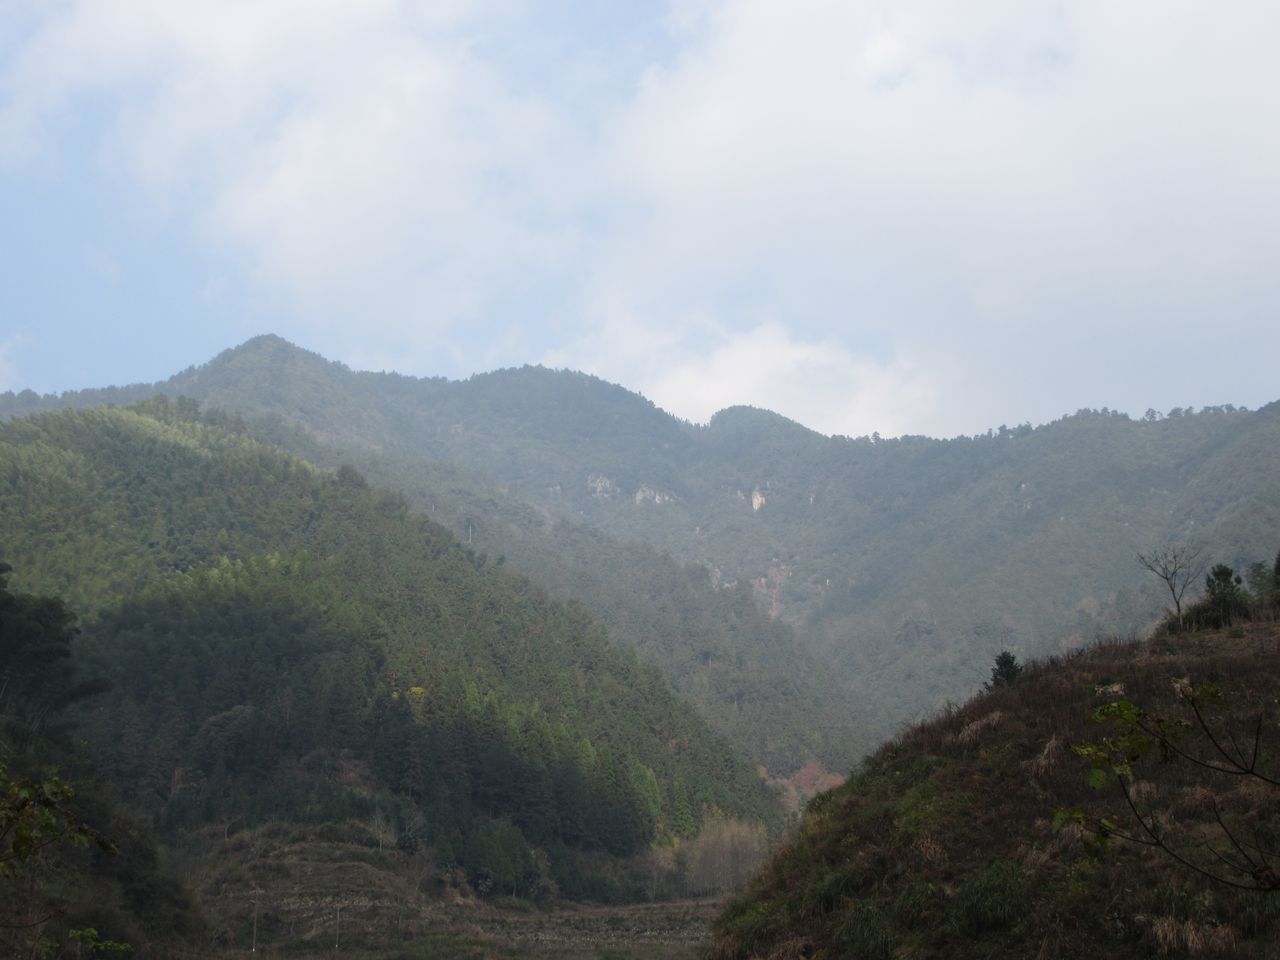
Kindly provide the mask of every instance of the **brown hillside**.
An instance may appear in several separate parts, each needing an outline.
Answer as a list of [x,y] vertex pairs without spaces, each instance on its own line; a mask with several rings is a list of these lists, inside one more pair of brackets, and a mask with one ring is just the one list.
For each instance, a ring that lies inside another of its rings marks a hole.
[[[1229,766],[1208,735],[1249,767],[1258,728],[1257,770],[1270,779],[1280,776],[1280,728],[1276,725],[1280,677],[1280,625],[1272,621],[1219,632],[1106,644],[1028,668],[1016,685],[996,689],[903,733],[874,754],[848,783],[814,800],[800,829],[743,897],[718,918],[710,958],[738,958],[1042,958],[1187,956],[1259,958],[1280,956],[1280,891],[1233,888],[1271,885],[1270,850],[1280,850],[1280,787],[1256,775],[1212,771],[1151,741],[1152,750],[1134,764],[1129,795],[1166,850],[1115,839],[1099,844],[1097,829],[1104,817],[1119,831],[1147,837],[1113,773],[1089,783],[1090,764],[1071,748],[1121,733],[1115,723],[1094,719],[1100,706],[1124,700],[1148,710],[1148,726],[1166,718],[1177,750],[1221,767]],[[1220,703],[1206,695],[1198,703],[1208,728],[1201,728],[1184,694],[1188,680],[1194,689],[1223,691]]]

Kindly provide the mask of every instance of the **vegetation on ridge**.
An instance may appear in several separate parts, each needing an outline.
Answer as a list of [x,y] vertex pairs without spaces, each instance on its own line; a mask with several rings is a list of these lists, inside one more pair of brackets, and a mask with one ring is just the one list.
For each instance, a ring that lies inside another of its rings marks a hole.
[[[1215,759],[1202,727],[1167,727],[1187,755],[1159,749],[1157,739],[1136,753],[1113,721],[1135,703],[1147,718],[1181,718],[1187,709],[1186,691],[1217,689],[1228,709],[1210,711],[1209,728],[1250,755],[1253,733],[1260,732],[1256,767],[1274,779],[1280,762],[1279,639],[1273,595],[1253,597],[1253,620],[1197,632],[1163,630],[1149,641],[1111,642],[1026,667],[1020,675],[900,735],[877,751],[846,784],[812,801],[801,828],[742,897],[717,920],[711,958],[740,958],[1079,957],[1093,954],[1119,958],[1158,955],[1272,957],[1280,944],[1280,903],[1264,871],[1243,890],[1219,882],[1183,862],[1239,878],[1219,860],[1266,865],[1280,848],[1280,809],[1272,782],[1208,768],[1188,758]],[[1125,836],[1149,841],[1154,834],[1165,844],[1125,842]],[[1103,766],[1106,776],[1089,776],[1091,762]]]
[[537,586],[466,548],[445,530],[412,513],[402,499],[373,489],[350,467],[331,474],[197,417],[193,406],[156,401],[133,408],[26,417],[0,427],[0,544],[24,585],[69,596],[87,612],[83,647],[113,686],[89,711],[90,746],[127,801],[172,840],[214,823],[379,821],[406,850],[421,847],[476,888],[531,896],[540,890],[599,896],[633,896],[653,889],[653,869],[621,865],[659,841],[672,850],[721,816],[777,825],[778,802],[752,769],[675,697],[657,672],[612,645],[582,608],[550,600]]
[[[795,769],[812,753],[837,769],[848,761],[847,743],[867,748],[903,721],[977,689],[992,655],[1005,647],[1023,657],[1053,654],[1101,635],[1148,629],[1163,603],[1158,585],[1145,579],[1132,556],[1152,545],[1193,538],[1229,562],[1262,553],[1280,522],[1280,404],[1251,412],[1224,406],[1134,419],[1109,411],[1084,411],[1035,429],[1028,425],[948,440],[825,437],[765,411],[734,407],[700,428],[669,416],[641,397],[583,374],[530,368],[480,375],[460,382],[351,371],[273,337],[260,337],[161,384],[44,398],[21,394],[0,398],[0,416],[55,405],[81,405],[137,399],[156,390],[256,417],[273,414],[407,495],[491,557],[501,554],[533,576],[551,570],[557,594],[603,605],[595,612],[674,679],[691,673],[652,640],[676,628],[703,630],[701,615],[645,619],[647,600],[626,591],[656,569],[617,543],[635,540],[712,571],[712,583],[749,587],[764,610],[795,631],[786,646],[805,650],[787,679],[794,694],[774,704],[751,689],[752,657],[694,671],[684,691],[739,746],[754,739],[753,755],[772,769]],[[611,564],[627,571],[603,584],[610,598],[600,602],[589,570]],[[762,652],[769,646],[754,627],[732,641]],[[603,539],[561,533],[548,519],[569,521]],[[801,730],[850,727],[850,736],[804,736]],[[737,692],[749,694],[754,709],[736,711]],[[543,564],[563,551],[576,561]],[[778,666],[764,655],[761,671]]]

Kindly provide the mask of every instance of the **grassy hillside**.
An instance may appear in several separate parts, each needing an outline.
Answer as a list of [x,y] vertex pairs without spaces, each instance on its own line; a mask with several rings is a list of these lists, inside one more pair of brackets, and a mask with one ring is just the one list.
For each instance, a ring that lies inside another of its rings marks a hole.
[[448,531],[411,512],[402,498],[373,489],[350,467],[332,474],[196,417],[192,406],[153,401],[138,408],[23,417],[0,428],[0,545],[22,588],[61,594],[86,615],[83,645],[113,687],[86,716],[92,751],[131,807],[145,813],[171,840],[211,823],[379,821],[409,849],[428,848],[441,866],[456,866],[479,888],[529,895],[550,884],[568,893],[625,896],[637,881],[609,862],[642,854],[653,844],[691,839],[708,817],[735,816],[776,825],[777,802],[754,772],[674,694],[656,671],[615,647],[582,608],[553,601],[540,588],[460,544]]
[[[1275,709],[1280,686],[1280,627],[1271,620],[1225,630],[1166,636],[1147,642],[1106,643],[1034,666],[1021,677],[908,730],[873,754],[849,782],[812,802],[802,827],[752,885],[718,920],[711,958],[1042,958],[1186,956],[1272,958],[1280,947],[1280,895],[1272,867],[1280,836],[1280,718]],[[1167,750],[1156,735],[1147,737],[1125,717],[1169,735]],[[1257,777],[1229,767],[1250,766],[1258,729]],[[1072,747],[1093,745],[1098,771]]]

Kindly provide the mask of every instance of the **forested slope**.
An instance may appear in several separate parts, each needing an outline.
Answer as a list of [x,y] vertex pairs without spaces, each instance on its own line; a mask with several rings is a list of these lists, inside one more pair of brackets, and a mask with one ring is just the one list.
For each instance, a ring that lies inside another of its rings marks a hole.
[[123,942],[139,957],[166,955],[167,948],[205,934],[204,919],[184,888],[160,868],[156,842],[146,826],[115,803],[111,786],[100,779],[82,746],[72,713],[105,691],[104,679],[85,670],[78,648],[74,616],[58,598],[25,594],[8,588],[9,567],[0,562],[0,957],[107,956]]
[[[615,537],[583,520],[518,496],[512,472],[531,475],[565,467],[558,439],[564,432],[607,445],[594,455],[603,466],[633,455],[638,465],[649,458],[649,444],[632,445],[637,431],[665,446],[671,418],[647,404],[636,419],[632,393],[608,387],[609,409],[600,407],[600,381],[580,377],[580,391],[567,396],[539,370],[522,371],[519,400],[505,387],[489,397],[460,396],[448,381],[352,373],[273,337],[263,337],[203,368],[187,371],[164,384],[86,391],[56,400],[26,395],[0,397],[0,416],[58,407],[129,403],[162,393],[199,398],[205,409],[237,410],[244,418],[223,419],[224,425],[281,447],[311,462],[333,467],[351,463],[378,485],[403,492],[413,507],[447,527],[490,559],[502,558],[560,598],[578,600],[609,628],[610,637],[654,665],[720,734],[773,774],[787,776],[811,761],[842,772],[873,743],[871,717],[783,623],[769,617],[752,596],[749,582],[724,591],[702,564],[677,561],[638,538]],[[431,441],[439,422],[484,411],[504,424],[501,434],[479,443],[481,460],[502,475],[501,482]]]
[[275,818],[311,823],[374,815],[388,818],[405,842],[426,845],[473,877],[526,893],[543,881],[580,894],[593,891],[592,858],[632,856],[657,840],[693,836],[708,816],[731,815],[776,824],[777,802],[752,769],[675,696],[657,671],[611,644],[583,608],[551,600],[541,588],[466,548],[450,532],[411,512],[401,497],[374,490],[350,467],[332,474],[203,420],[188,405],[156,400],[136,408],[28,416],[0,426],[0,548],[22,588],[61,594],[86,615],[83,645],[114,688],[95,703],[87,725],[98,760],[129,802],[172,836],[207,823]]
[[[607,587],[587,574],[612,563],[650,573],[624,543],[638,541],[710,570],[713,584],[748,584],[764,610],[790,626],[807,653],[788,676],[798,693],[771,713],[793,740],[784,748],[760,742],[756,754],[775,767],[779,753],[792,752],[794,768],[809,750],[836,764],[847,759],[834,744],[795,736],[810,715],[785,705],[791,699],[827,705],[826,723],[852,717],[858,732],[846,741],[865,745],[903,719],[972,691],[992,654],[1007,646],[1024,655],[1063,650],[1100,634],[1144,629],[1164,607],[1158,587],[1134,562],[1135,553],[1169,542],[1193,541],[1228,559],[1263,552],[1280,530],[1280,404],[1249,412],[1226,407],[1133,419],[1106,411],[1086,411],[1034,429],[1026,426],[947,440],[825,437],[765,411],[733,407],[700,428],[667,415],[637,395],[582,374],[527,368],[479,375],[460,382],[351,371],[273,337],[260,337],[161,384],[47,397],[9,394],[0,403],[0,414],[51,406],[114,402],[158,390],[257,417],[272,414],[398,487],[491,555],[503,552],[538,576],[544,567],[565,593],[595,604],[603,592],[618,598],[643,578],[625,576]],[[709,675],[700,707],[739,742],[752,735],[735,728],[732,689],[749,679],[755,651],[790,642],[744,630],[743,667]],[[519,548],[509,533],[508,508],[586,525],[608,538],[545,534],[526,523]],[[633,593],[623,603],[605,599],[597,613],[625,626],[651,599]],[[660,616],[626,639],[641,648],[668,629]],[[658,642],[654,659],[673,677],[687,651],[665,661]],[[503,507],[488,510],[478,484],[496,488]],[[559,565],[543,561],[558,551],[575,558]],[[679,628],[694,633],[700,614]]]
[[311,462],[336,467],[348,462],[377,485],[401,491],[415,508],[447,525],[476,550],[526,573],[556,596],[580,601],[608,627],[610,637],[658,667],[675,689],[742,752],[777,775],[787,776],[814,760],[842,773],[870,747],[871,718],[785,623],[767,615],[748,583],[718,584],[702,564],[681,563],[644,542],[614,537],[587,523],[571,520],[511,495],[491,481],[459,467],[404,452],[381,453],[353,447],[334,448],[276,416],[237,421],[240,431],[269,441]]

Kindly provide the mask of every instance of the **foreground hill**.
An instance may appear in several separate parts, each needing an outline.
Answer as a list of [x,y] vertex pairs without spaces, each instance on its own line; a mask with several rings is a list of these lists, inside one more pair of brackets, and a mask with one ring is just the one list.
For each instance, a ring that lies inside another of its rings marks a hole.
[[[1274,870],[1280,827],[1279,630],[1274,620],[1244,628],[1126,643],[1108,643],[1028,669],[1013,685],[995,689],[906,732],[878,750],[846,784],[813,800],[802,827],[751,886],[718,920],[712,958],[1043,958],[1184,956],[1273,958],[1280,947],[1280,885]],[[1097,771],[1072,748],[1092,745]]]
[[[665,414],[643,398],[587,375],[530,368],[480,375],[461,382],[352,371],[272,337],[261,337],[159,384],[40,397],[28,392],[0,399],[0,416],[54,406],[125,402],[159,391],[292,426],[396,486],[484,551],[508,553],[530,573],[555,569],[562,593],[593,604],[599,591],[585,571],[623,571],[596,612],[638,647],[684,622],[646,620],[653,599],[634,592],[649,570],[617,542],[639,541],[710,570],[713,584],[748,584],[766,611],[794,630],[806,656],[781,655],[794,695],[764,711],[738,709],[734,687],[750,689],[751,665],[777,647],[754,626],[729,640],[743,659],[714,655],[725,669],[704,671],[684,688],[711,718],[767,765],[797,767],[812,753],[837,766],[849,759],[838,744],[868,745],[900,721],[973,691],[992,655],[1005,646],[1024,656],[1059,652],[1097,636],[1143,629],[1156,619],[1165,601],[1133,555],[1171,541],[1194,540],[1225,560],[1263,555],[1280,533],[1280,403],[1252,413],[1227,407],[1134,420],[1113,413],[1087,411],[1035,429],[1028,426],[949,440],[824,437],[768,412],[734,407],[700,428]],[[556,535],[554,523],[508,523],[522,509],[606,536]],[[669,677],[688,677],[689,648],[664,657],[658,642],[649,644]],[[850,723],[851,736],[805,738],[796,731]],[[746,718],[758,714],[787,735],[777,745]],[[817,723],[795,703],[821,704]],[[556,553],[574,559],[545,564]]]
[[58,599],[12,592],[8,587],[9,568],[0,561],[0,957],[56,957],[110,955],[112,942],[126,941],[138,956],[150,956],[157,945],[199,939],[205,932],[203,918],[183,889],[160,866],[156,844],[146,828],[113,802],[111,786],[100,781],[80,748],[67,711],[103,692],[102,678],[84,674],[75,650],[74,618]]
[[438,869],[457,869],[477,889],[528,895],[544,891],[626,897],[640,881],[625,866],[656,843],[692,842],[704,824],[729,816],[776,826],[777,802],[757,774],[672,693],[660,674],[610,643],[584,609],[552,600],[539,587],[466,548],[448,531],[411,512],[402,498],[373,489],[350,467],[333,474],[196,417],[193,406],[154,400],[137,408],[38,415],[0,425],[0,550],[21,589],[64,596],[85,616],[82,645],[96,671],[113,685],[85,714],[89,751],[129,804],[173,842],[212,824],[375,822],[407,850],[430,850]]

